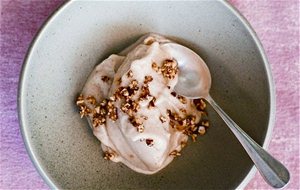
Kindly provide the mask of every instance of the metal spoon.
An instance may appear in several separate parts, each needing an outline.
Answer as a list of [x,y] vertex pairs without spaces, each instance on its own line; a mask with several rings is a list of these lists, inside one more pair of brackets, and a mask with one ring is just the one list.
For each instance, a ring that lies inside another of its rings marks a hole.
[[205,63],[196,53],[185,47],[178,44],[172,43],[165,43],[167,44],[162,44],[162,48],[169,52],[176,59],[178,63],[179,71],[179,78],[177,83],[174,89],[176,93],[181,95],[192,99],[203,98],[207,100],[215,110],[221,117],[237,138],[240,142],[254,163],[256,167],[267,183],[271,186],[275,188],[281,188],[285,186],[289,181],[290,175],[287,169],[277,160],[273,157],[265,150],[259,145],[236,124],[217,104],[209,94],[211,83],[211,76],[208,68]]

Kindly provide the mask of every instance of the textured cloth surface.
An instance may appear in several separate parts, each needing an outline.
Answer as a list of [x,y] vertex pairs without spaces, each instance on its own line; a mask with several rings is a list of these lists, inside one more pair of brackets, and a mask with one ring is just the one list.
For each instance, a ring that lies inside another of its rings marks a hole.
[[[235,6],[249,21],[258,35],[266,51],[267,56],[271,65],[272,71],[276,86],[276,104],[277,102],[276,121],[275,126],[270,144],[268,149],[273,155],[284,163],[291,172],[291,181],[286,189],[299,189],[299,96],[299,0],[230,0],[229,2]],[[32,0],[22,1],[0,0],[1,17],[0,18],[0,29],[1,33],[0,40],[1,49],[0,54],[0,189],[49,189],[32,164],[26,151],[21,137],[17,115],[17,91],[19,75],[24,57],[32,39],[48,16],[64,1],[60,0]],[[247,186],[246,189],[270,189],[269,187],[257,173]]]

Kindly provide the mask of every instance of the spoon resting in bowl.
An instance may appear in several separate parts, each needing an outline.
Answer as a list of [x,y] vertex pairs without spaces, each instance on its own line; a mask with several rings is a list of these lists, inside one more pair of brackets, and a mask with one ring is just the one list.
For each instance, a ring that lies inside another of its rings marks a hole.
[[191,50],[181,45],[173,43],[163,43],[162,48],[171,53],[171,54],[178,63],[179,73],[178,83],[176,85],[174,89],[177,94],[184,96],[188,98],[193,99],[204,98],[214,109],[220,116],[224,121],[237,138],[244,148],[254,163],[256,167],[267,183],[271,186],[275,188],[281,188],[285,186],[289,181],[290,177],[289,172],[280,162],[273,157],[265,150],[259,145],[236,124],[218,105],[209,94],[209,92],[211,85],[211,76],[208,68],[204,61],[201,58],[201,57]]

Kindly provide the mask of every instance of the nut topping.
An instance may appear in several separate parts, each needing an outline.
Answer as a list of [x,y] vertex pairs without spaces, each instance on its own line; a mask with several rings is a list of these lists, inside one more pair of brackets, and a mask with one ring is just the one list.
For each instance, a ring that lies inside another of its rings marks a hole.
[[93,96],[89,96],[85,99],[87,99],[87,102],[93,105],[94,105],[96,104],[96,100]]
[[181,153],[179,151],[175,150],[174,150],[168,155],[176,157],[181,155]]
[[163,63],[161,69],[162,74],[164,78],[166,78],[170,80],[174,79],[178,72],[177,62],[175,60],[171,59],[166,59]]
[[145,76],[145,78],[144,83],[147,84],[152,81],[153,81],[153,77],[151,76]]
[[111,160],[115,157],[115,153],[107,151],[105,152],[104,153],[104,159],[107,160]]
[[159,116],[161,117],[159,118],[162,123],[164,123],[168,120],[163,116]]
[[147,146],[151,146],[150,147],[154,145],[154,143],[153,139],[146,139],[146,142]]
[[146,39],[144,39],[143,43],[146,45],[151,45],[154,41],[155,43],[155,38],[151,36],[147,37]]
[[107,82],[111,79],[107,76],[102,76],[101,79],[103,82]]
[[130,78],[134,77],[133,76],[133,73],[130,69],[127,73],[127,77]]

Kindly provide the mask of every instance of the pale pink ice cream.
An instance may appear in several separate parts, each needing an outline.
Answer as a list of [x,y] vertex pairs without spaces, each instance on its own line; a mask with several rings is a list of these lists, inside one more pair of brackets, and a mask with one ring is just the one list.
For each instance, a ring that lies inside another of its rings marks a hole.
[[[93,116],[89,113],[88,120],[95,136],[100,140],[103,151],[109,155],[109,159],[115,162],[122,162],[130,168],[138,172],[146,174],[152,174],[157,172],[170,163],[176,155],[179,155],[181,150],[188,140],[188,136],[183,130],[179,130],[170,121],[170,112],[175,113],[182,117],[190,113],[194,115],[195,123],[199,122],[203,113],[197,109],[192,100],[186,99],[180,99],[173,91],[178,79],[178,72],[172,77],[168,78],[158,71],[153,68],[153,63],[162,68],[165,61],[174,59],[168,48],[164,48],[164,44],[172,42],[160,35],[152,34],[141,37],[139,41],[123,51],[118,55],[113,54],[96,67],[89,77],[82,92],[83,97],[93,96],[99,102],[104,99],[108,99],[116,94],[119,88],[128,86],[133,80],[137,81],[139,90],[130,98],[138,102],[138,110],[129,115],[120,108],[125,104],[125,99],[114,100],[114,105],[116,109],[117,116],[117,120],[106,119],[105,123],[93,127]],[[140,102],[141,90],[143,85],[147,87],[151,96]],[[137,118],[143,125],[135,126],[132,118]],[[152,81],[145,83],[145,76],[151,76]],[[87,103],[88,108],[93,109],[93,105]],[[198,127],[197,130],[204,130],[203,127]],[[150,107],[151,99],[154,106]]]

